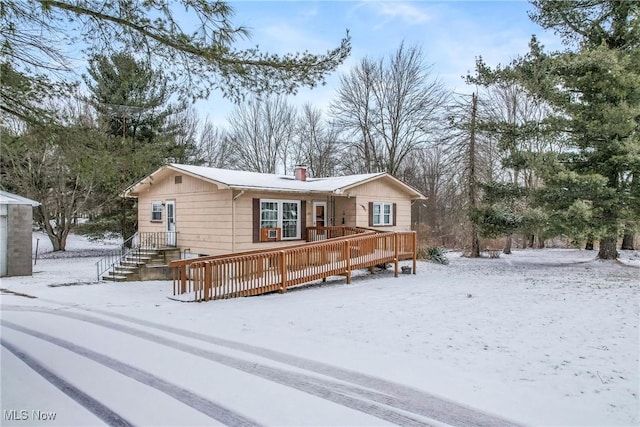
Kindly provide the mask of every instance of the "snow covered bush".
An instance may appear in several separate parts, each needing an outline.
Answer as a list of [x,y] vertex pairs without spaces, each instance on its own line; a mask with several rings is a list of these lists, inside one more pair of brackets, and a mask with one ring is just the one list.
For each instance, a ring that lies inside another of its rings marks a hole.
[[424,247],[418,249],[417,254],[417,258],[427,260],[444,265],[448,265],[449,261],[447,257],[444,249],[439,247]]

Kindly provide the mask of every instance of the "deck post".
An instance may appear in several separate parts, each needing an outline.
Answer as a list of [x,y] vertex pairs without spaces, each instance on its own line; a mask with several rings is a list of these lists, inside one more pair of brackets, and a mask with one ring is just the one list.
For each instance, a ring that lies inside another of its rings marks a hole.
[[394,277],[398,277],[399,266],[398,257],[398,243],[399,241],[397,232],[393,232],[394,252]]
[[350,240],[345,240],[345,247],[344,254],[345,252],[346,272],[346,280],[347,284],[351,284],[351,249],[350,251],[351,244]]
[[413,241],[413,275],[417,274],[417,233],[414,231],[412,235]]
[[200,271],[197,267],[198,264],[195,264],[195,268],[193,268],[193,265],[191,270],[192,278],[191,286],[194,293],[194,301],[198,301],[198,303],[201,299],[200,273]]
[[286,291],[286,252],[284,251],[280,251],[281,265],[281,286],[280,293],[285,293]]
[[181,290],[181,294],[187,293],[186,292],[186,288],[187,288],[186,284],[187,278],[187,270],[188,266],[186,265],[182,265],[184,266],[179,267],[179,275]]
[[[377,232],[362,228],[351,229],[346,227],[340,230],[332,228],[323,229],[327,236],[341,234],[340,240],[333,242],[319,242],[297,245],[292,248],[273,248],[246,252],[241,256],[233,254],[172,261],[174,293],[194,292],[194,301],[207,301],[244,295],[278,291],[285,294],[289,284],[288,273],[289,267],[294,271],[291,278],[292,286],[308,281],[320,279],[326,283],[328,274],[345,276],[347,284],[351,284],[352,268],[367,268],[371,270],[382,261],[386,264],[394,262],[394,277],[399,276],[399,261],[413,259],[414,275],[416,270],[417,254],[417,234],[413,232]],[[358,232],[366,233],[354,239]]]
[[212,271],[211,264],[205,263],[203,263],[204,271],[204,290],[205,294],[204,296],[204,300],[207,301],[211,300],[212,276]]

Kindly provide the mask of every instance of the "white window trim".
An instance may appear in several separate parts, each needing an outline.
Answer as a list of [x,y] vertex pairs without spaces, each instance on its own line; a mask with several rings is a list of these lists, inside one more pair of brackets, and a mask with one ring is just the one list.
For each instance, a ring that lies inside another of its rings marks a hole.
[[[373,226],[392,226],[394,221],[393,214],[394,216],[393,207],[393,203],[389,202],[373,202],[374,213],[372,214],[373,218]],[[387,223],[384,222],[384,207],[389,205],[389,222]],[[375,212],[376,206],[379,208],[378,222],[376,222],[376,217]]]
[[[151,204],[151,222],[162,222],[162,218],[163,204],[161,201],[152,201]],[[154,219],[154,212],[159,214],[159,219]],[[159,210],[154,209],[158,206],[159,206]]]
[[294,203],[297,205],[297,209],[298,215],[296,227],[296,235],[293,237],[284,237],[283,231],[281,234],[281,240],[297,240],[301,239],[301,225],[302,221],[301,214],[302,216],[301,207],[301,200],[269,199],[260,199],[260,210],[259,214],[262,219],[262,202],[271,203],[277,203],[277,228],[283,229],[283,203]]

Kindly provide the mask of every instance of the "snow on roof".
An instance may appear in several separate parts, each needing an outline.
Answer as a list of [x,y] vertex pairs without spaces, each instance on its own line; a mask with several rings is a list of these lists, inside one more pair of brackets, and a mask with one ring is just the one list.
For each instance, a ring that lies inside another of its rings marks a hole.
[[189,165],[171,164],[173,168],[219,183],[227,187],[237,189],[247,189],[279,191],[306,192],[339,193],[343,190],[352,186],[386,174],[378,173],[351,175],[339,177],[309,178],[305,181],[297,180],[291,176],[231,170]]
[[389,174],[384,172],[376,173],[350,175],[337,177],[309,178],[304,181],[298,180],[291,176],[232,170],[198,166],[178,164],[173,163],[162,167],[143,179],[129,187],[121,193],[122,197],[136,197],[142,189],[152,184],[155,179],[164,179],[171,171],[186,174],[212,183],[223,189],[275,192],[332,194],[339,195],[347,195],[347,190],[375,179],[383,178],[390,181],[408,193],[412,199],[424,199],[425,197],[418,191]]
[[40,205],[40,203],[36,201],[20,196],[15,194],[0,190],[0,204],[7,205],[30,205],[36,207]]

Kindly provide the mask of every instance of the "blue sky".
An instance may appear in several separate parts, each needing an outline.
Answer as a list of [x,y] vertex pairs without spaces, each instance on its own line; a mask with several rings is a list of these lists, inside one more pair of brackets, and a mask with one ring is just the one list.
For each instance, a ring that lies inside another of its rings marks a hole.
[[[475,58],[481,55],[490,66],[507,62],[519,54],[525,54],[531,34],[536,34],[548,48],[560,48],[558,39],[550,31],[544,31],[528,18],[527,12],[533,8],[525,1],[284,1],[236,1],[230,3],[235,11],[234,24],[248,27],[252,35],[246,46],[258,46],[263,50],[275,53],[295,52],[307,50],[317,53],[336,47],[348,28],[352,37],[352,55],[327,81],[326,86],[311,90],[303,89],[291,101],[298,106],[307,102],[325,110],[335,93],[340,74],[346,72],[366,56],[378,59],[395,51],[402,44],[420,46],[427,62],[433,64],[432,72],[448,87],[459,92],[469,92],[461,77],[473,69]],[[219,125],[225,125],[227,115],[233,108],[233,104],[214,93],[207,101],[197,102],[196,107],[203,118],[207,116]]]

